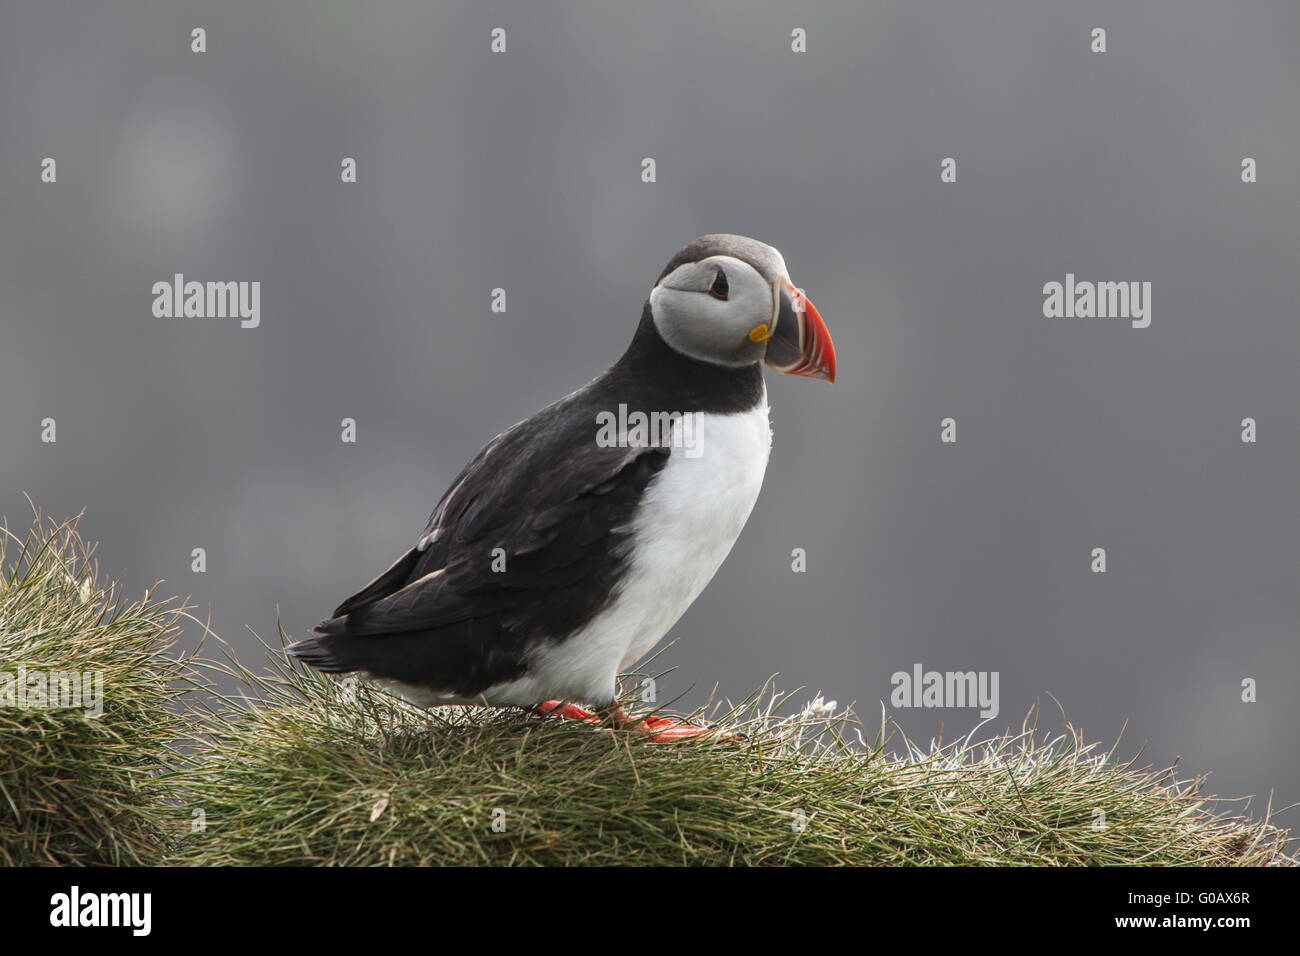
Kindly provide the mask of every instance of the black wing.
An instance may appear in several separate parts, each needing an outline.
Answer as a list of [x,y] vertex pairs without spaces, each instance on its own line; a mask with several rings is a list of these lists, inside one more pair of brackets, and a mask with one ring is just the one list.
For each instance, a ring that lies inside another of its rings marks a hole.
[[667,463],[669,448],[597,446],[593,416],[562,414],[562,402],[494,438],[463,470],[434,511],[417,546],[402,556],[382,575],[340,605],[333,617],[315,628],[318,636],[291,646],[290,651],[314,667],[330,672],[367,671],[374,675],[472,697],[493,684],[522,675],[526,649],[538,641],[562,641],[606,605],[624,572],[629,526],[648,483]]

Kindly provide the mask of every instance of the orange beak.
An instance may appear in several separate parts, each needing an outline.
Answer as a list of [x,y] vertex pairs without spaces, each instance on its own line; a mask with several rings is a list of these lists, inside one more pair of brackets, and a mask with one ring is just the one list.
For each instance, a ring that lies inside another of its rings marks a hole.
[[836,362],[834,346],[824,320],[812,302],[786,278],[782,277],[773,282],[774,318],[764,362],[770,367],[783,373],[823,379],[833,383],[836,375]]

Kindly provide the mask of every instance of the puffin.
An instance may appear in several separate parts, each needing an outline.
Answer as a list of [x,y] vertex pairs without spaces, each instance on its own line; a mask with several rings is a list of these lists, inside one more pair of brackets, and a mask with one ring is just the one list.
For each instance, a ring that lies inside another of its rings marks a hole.
[[657,741],[682,740],[720,732],[657,714],[637,719],[619,706],[617,678],[655,647],[702,592],[732,548],[758,499],[772,440],[763,365],[783,374],[835,381],[835,349],[821,314],[791,280],[780,251],[752,238],[718,233],[693,240],[670,259],[649,294],[628,348],[602,375],[491,439],[458,474],[409,548],[388,569],[340,605],[305,638],[286,647],[287,654],[326,674],[354,673],[421,707],[449,705],[517,706],[548,714],[645,730]]

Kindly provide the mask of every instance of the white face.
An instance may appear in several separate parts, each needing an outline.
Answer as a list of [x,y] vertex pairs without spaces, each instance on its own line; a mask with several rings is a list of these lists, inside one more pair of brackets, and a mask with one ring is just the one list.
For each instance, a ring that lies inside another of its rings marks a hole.
[[[715,255],[699,261],[685,264],[662,278],[649,295],[654,323],[661,337],[678,352],[703,361],[726,366],[741,367],[762,361],[766,348],[765,340],[751,338],[751,334],[760,324],[772,328],[779,302],[772,285],[754,267],[739,259],[725,255]],[[779,254],[772,250],[776,258],[786,270]]]

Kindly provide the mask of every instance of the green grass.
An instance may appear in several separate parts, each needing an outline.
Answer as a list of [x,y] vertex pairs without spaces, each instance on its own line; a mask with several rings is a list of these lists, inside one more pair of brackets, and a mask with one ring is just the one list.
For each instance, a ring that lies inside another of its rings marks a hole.
[[[184,609],[148,597],[127,602],[113,583],[101,584],[89,549],[77,534],[75,520],[55,525],[37,514],[32,529],[22,538],[0,528],[0,865],[72,864],[97,865],[139,864],[156,860],[167,843],[164,774],[175,765],[168,746],[182,735],[185,726],[174,706],[186,665],[168,656]],[[90,676],[92,693],[96,674],[102,675],[103,711],[97,717],[84,699],[80,708],[20,707],[17,686],[58,671]],[[12,699],[3,699],[5,674]]]
[[1028,726],[1017,734],[886,754],[879,731],[869,743],[851,715],[829,718],[769,690],[726,714],[721,724],[748,733],[748,741],[651,742],[643,733],[503,710],[418,710],[380,692],[300,672],[285,665],[268,678],[234,664],[228,669],[261,698],[257,703],[228,701],[210,714],[211,749],[196,756],[184,783],[191,800],[204,807],[210,827],[177,849],[175,862],[253,865],[585,864],[822,865],[1082,865],[1119,864],[1254,865],[1284,862],[1285,834],[1268,824],[1212,812],[1195,782],[1176,783],[1169,772],[1134,769],[1084,743],[1073,731],[1049,737]]
[[[4,666],[103,668],[109,690],[104,715],[96,720],[78,712],[0,710],[0,862],[219,865],[611,864],[798,865],[1290,865],[1287,834],[1272,824],[1200,794],[1200,783],[1119,760],[1068,728],[1053,735],[1028,722],[1018,733],[919,748],[884,726],[868,730],[850,713],[835,715],[768,689],[712,718],[748,739],[654,743],[637,731],[489,708],[422,711],[355,681],[341,682],[291,667],[277,648],[268,648],[268,666],[255,671],[228,655],[223,662],[174,659],[170,640],[185,609],[149,600],[125,605],[100,588],[73,525],[37,525],[0,581],[0,637]],[[209,690],[184,707],[179,695],[201,684]]]

